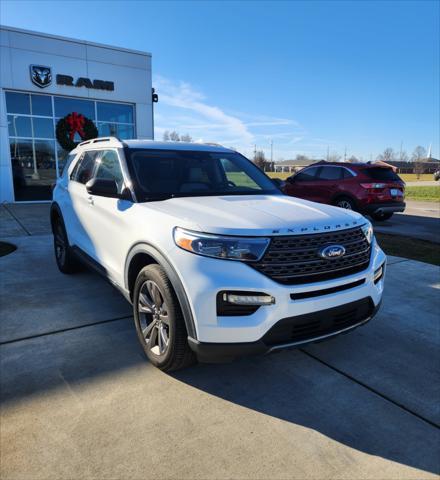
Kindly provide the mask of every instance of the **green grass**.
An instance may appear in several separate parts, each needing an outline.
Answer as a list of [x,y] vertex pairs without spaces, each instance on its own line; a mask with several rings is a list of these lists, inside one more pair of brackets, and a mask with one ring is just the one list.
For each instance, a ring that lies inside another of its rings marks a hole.
[[431,201],[432,202],[440,202],[440,185],[438,186],[407,186],[405,190],[405,198],[408,200]]
[[398,256],[436,265],[440,266],[440,249],[438,244],[423,240],[375,232],[376,239],[383,250],[388,255]]

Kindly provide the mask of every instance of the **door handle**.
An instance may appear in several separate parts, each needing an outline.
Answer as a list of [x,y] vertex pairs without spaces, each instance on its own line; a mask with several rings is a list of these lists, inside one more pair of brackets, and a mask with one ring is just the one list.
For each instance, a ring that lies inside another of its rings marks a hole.
[[88,203],[92,205],[94,204],[94,201],[92,196],[88,196],[87,199]]

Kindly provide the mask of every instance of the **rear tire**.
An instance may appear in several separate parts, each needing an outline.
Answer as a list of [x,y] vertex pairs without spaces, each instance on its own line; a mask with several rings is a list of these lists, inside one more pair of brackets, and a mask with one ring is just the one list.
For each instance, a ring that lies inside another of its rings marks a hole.
[[67,234],[65,228],[64,223],[60,217],[58,217],[53,221],[52,225],[54,241],[54,249],[56,262],[59,270],[65,274],[69,274],[74,273],[79,270],[80,265],[78,260],[75,256],[69,244]]
[[339,197],[334,201],[334,205],[340,208],[342,208],[350,210],[356,210],[356,205],[354,201],[351,198],[343,196],[344,197]]
[[377,213],[373,213],[375,214],[371,214],[372,219],[376,220],[377,221],[385,221],[389,219],[393,216],[393,213],[383,213],[379,214]]
[[139,273],[134,286],[133,303],[133,309],[134,319],[137,335],[145,354],[152,364],[161,370],[167,372],[175,371],[189,366],[195,362],[196,358],[194,352],[190,349],[187,339],[188,335],[180,305],[170,281],[163,268],[157,264],[152,264],[143,268]]

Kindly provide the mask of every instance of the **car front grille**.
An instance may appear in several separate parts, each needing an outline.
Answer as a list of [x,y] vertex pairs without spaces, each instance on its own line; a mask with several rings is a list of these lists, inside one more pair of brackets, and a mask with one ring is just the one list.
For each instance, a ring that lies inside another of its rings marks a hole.
[[[367,268],[370,260],[371,248],[363,232],[361,227],[341,231],[315,234],[273,237],[267,251],[261,260],[251,265],[265,275],[280,283],[287,284],[300,284],[337,278],[359,272]],[[339,258],[325,259],[320,256],[319,252],[323,247],[335,244],[342,245],[345,249],[345,255]]]

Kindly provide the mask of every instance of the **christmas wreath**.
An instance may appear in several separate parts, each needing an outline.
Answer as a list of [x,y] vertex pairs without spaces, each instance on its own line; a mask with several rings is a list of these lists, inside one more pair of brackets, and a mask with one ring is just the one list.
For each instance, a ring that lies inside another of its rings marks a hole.
[[64,150],[69,151],[73,150],[79,142],[74,141],[75,134],[78,133],[81,138],[81,141],[89,140],[98,137],[98,131],[92,120],[76,112],[72,112],[63,118],[59,120],[56,126],[56,137],[59,143]]

